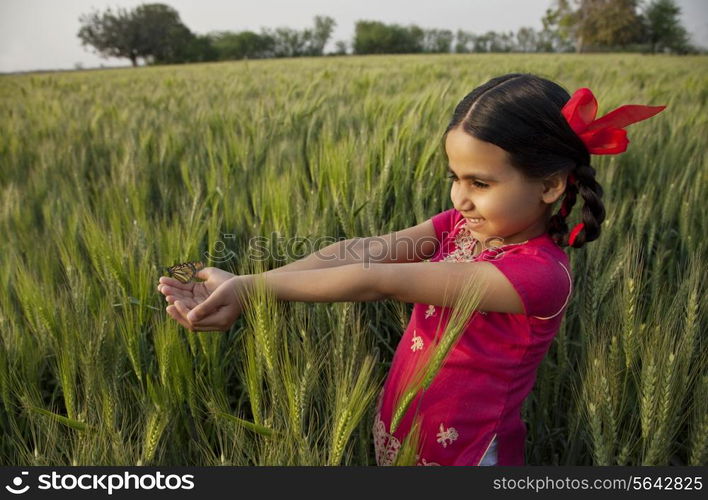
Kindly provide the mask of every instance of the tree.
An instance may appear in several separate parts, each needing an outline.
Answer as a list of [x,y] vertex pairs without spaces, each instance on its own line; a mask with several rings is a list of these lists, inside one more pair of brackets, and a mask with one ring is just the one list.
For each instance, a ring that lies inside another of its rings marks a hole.
[[266,35],[261,35],[251,31],[245,31],[236,33],[224,31],[222,32],[212,32],[208,36],[216,52],[218,60],[237,60],[246,58],[255,59],[271,57],[274,53],[274,48],[275,42],[273,38]]
[[673,0],[654,0],[645,10],[644,15],[645,25],[647,33],[647,40],[650,45],[652,54],[667,49],[673,52],[684,54],[691,51],[689,36],[687,32],[680,22],[679,17],[681,10]]
[[492,39],[494,36],[494,31],[489,31],[484,34],[479,35],[474,38],[473,52],[480,52],[478,53],[490,52]]
[[329,17],[315,16],[315,28],[301,31],[286,27],[279,27],[273,30],[266,28],[262,30],[262,36],[271,40],[273,53],[275,57],[321,56],[323,55],[325,45],[331,36],[333,29],[336,24],[335,20]]
[[545,52],[568,52],[574,50],[573,37],[573,25],[575,21],[573,18],[571,10],[567,0],[556,0],[556,9],[548,8],[542,20],[543,30],[539,33],[538,42],[539,50]]
[[625,46],[631,43],[641,41],[643,33],[643,25],[641,17],[637,11],[638,0],[571,0],[556,0],[556,9],[551,10],[551,16],[556,20],[561,38],[568,38],[575,42],[576,52],[583,52],[589,47],[606,47]]
[[498,33],[492,32],[491,41],[492,39],[491,50],[493,52],[511,52],[515,48],[514,39],[514,35],[513,31]]
[[631,43],[640,41],[642,24],[641,18],[637,12],[637,0],[587,0],[581,3],[581,8],[587,8],[588,12],[585,18],[585,22],[581,27],[581,34],[588,44],[603,47],[625,46]]
[[538,51],[538,38],[535,30],[531,27],[520,27],[516,35],[517,49],[522,52],[534,52]]
[[420,27],[413,25],[408,27],[404,27],[396,24],[390,25],[375,21],[357,21],[355,25],[355,34],[353,44],[354,54],[417,53],[423,52],[424,32]]
[[348,46],[348,42],[341,40],[340,40],[335,43],[336,51],[333,53],[336,55],[345,55],[349,52],[347,52]]
[[205,35],[196,35],[188,45],[185,51],[185,62],[201,62],[214,61],[218,60],[218,52],[213,45],[209,36]]
[[430,53],[449,53],[451,50],[451,46],[453,38],[453,34],[451,30],[432,29],[427,30],[423,30],[424,34],[423,39],[423,52]]
[[272,40],[274,57],[297,57],[306,55],[306,49],[310,41],[311,33],[307,30],[301,32],[292,28],[286,27],[279,27],[274,29],[270,29],[266,28],[262,30],[263,36],[270,38]]
[[91,45],[103,57],[129,58],[133,66],[137,66],[138,50],[137,36],[132,32],[131,15],[126,9],[120,9],[114,14],[110,7],[104,13],[94,12],[80,16],[79,20],[82,25],[78,33],[83,46]]
[[473,51],[481,53],[492,52],[510,52],[515,49],[514,38],[513,32],[505,32],[499,33],[492,31],[487,31],[487,32],[474,38],[474,42]]
[[137,66],[138,57],[155,62],[181,62],[194,53],[194,47],[202,44],[181,21],[176,10],[166,4],[142,4],[133,10],[119,9],[114,13],[109,7],[103,14],[95,11],[90,14],[80,16],[79,20],[82,25],[78,33],[83,45],[93,46],[102,57],[122,57],[129,58],[133,66]]
[[475,36],[473,33],[470,33],[460,29],[456,33],[455,40],[454,53],[468,53],[472,51],[474,46]]
[[336,23],[333,18],[329,17],[316,16],[314,20],[315,24],[311,40],[310,55],[317,56],[322,56],[324,52],[324,48],[331,36]]
[[178,12],[168,5],[156,3],[141,5],[135,8],[132,14],[132,21],[138,36],[139,51],[141,56],[150,58],[157,63],[173,63],[185,61],[190,46],[194,41],[195,36],[181,21]]

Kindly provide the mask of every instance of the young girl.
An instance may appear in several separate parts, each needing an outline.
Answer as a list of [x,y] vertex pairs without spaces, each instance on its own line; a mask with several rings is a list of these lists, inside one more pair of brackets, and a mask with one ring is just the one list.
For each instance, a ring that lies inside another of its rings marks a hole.
[[[301,260],[262,274],[266,284],[278,299],[313,302],[364,301],[395,299],[415,303],[411,318],[395,352],[391,368],[378,399],[373,430],[377,464],[392,464],[415,416],[422,421],[418,465],[524,465],[526,428],[521,418],[522,403],[534,386],[537,370],[559,328],[572,293],[573,277],[563,247],[579,248],[598,238],[605,211],[601,200],[603,191],[590,164],[590,154],[616,154],[625,151],[628,142],[623,127],[654,115],[665,107],[624,106],[595,121],[597,102],[589,89],[581,88],[572,97],[559,85],[534,75],[514,73],[494,78],[470,92],[457,106],[443,137],[447,157],[453,207],[418,225],[378,238],[365,238],[336,243]],[[253,286],[254,275],[237,276],[209,267],[198,274],[205,282],[183,284],[163,276],[158,287],[170,304],[166,312],[192,331],[227,330],[242,312],[239,297]],[[480,305],[429,387],[414,399],[394,433],[390,431],[395,396],[417,358],[433,347],[469,277],[486,284]],[[569,232],[566,220],[579,195],[583,199],[582,221]],[[355,240],[355,256],[341,257],[341,249]],[[554,204],[561,199],[560,210],[554,214]]]

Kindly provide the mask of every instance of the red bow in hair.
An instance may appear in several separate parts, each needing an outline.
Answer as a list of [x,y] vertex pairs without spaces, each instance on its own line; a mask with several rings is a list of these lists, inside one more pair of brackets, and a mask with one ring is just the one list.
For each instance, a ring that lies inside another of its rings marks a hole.
[[[625,151],[629,142],[626,132],[623,128],[629,125],[649,118],[657,114],[666,108],[666,106],[624,105],[595,120],[598,107],[596,99],[589,88],[579,88],[562,109],[562,113],[571,127],[584,143],[589,153],[599,155],[619,154]],[[585,224],[581,223],[572,228],[569,238],[569,243],[572,247],[576,235],[583,229]],[[570,177],[568,182],[573,182]]]
[[598,107],[597,101],[589,88],[579,88],[562,109],[562,113],[571,127],[581,139],[586,146],[589,153],[599,155],[618,154],[625,151],[629,142],[626,132],[623,128],[629,125],[649,118],[661,112],[667,106],[624,105],[608,113],[599,119],[595,119]]

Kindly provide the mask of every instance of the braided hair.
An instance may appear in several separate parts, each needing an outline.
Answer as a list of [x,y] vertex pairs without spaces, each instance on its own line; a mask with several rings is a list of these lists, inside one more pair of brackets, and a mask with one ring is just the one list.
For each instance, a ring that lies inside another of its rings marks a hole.
[[[448,132],[459,127],[476,138],[496,145],[506,151],[510,164],[531,180],[541,180],[558,173],[566,173],[568,180],[559,211],[550,217],[548,233],[559,246],[581,248],[584,244],[597,239],[600,234],[600,227],[605,218],[605,210],[602,202],[603,190],[595,177],[596,171],[590,164],[590,155],[584,143],[572,129],[561,112],[562,108],[570,99],[570,94],[559,85],[547,79],[529,73],[510,73],[492,79],[467,94],[455,108],[452,118],[443,135],[443,145]],[[570,244],[566,219],[575,204],[578,193],[583,198],[582,217],[583,227]]]

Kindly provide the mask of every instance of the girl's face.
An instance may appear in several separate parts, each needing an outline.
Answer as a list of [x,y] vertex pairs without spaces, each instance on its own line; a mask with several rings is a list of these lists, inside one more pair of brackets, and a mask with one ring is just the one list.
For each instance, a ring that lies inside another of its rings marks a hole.
[[480,140],[458,128],[448,132],[445,143],[445,147],[449,162],[450,177],[452,178],[451,197],[454,206],[467,220],[467,224],[475,238],[485,244],[494,238],[494,246],[511,243],[519,243],[545,233],[550,215],[549,206],[561,196],[565,189],[565,175],[556,174],[544,182],[528,180],[515,168],[509,164],[506,152],[496,145]]

